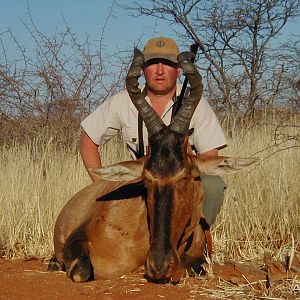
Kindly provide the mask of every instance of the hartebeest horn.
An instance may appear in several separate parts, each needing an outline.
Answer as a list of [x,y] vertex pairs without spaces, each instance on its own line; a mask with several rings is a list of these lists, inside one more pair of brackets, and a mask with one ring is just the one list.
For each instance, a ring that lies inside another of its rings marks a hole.
[[141,75],[141,71],[144,63],[144,58],[143,54],[139,49],[135,48],[134,51],[134,55],[133,60],[128,72],[126,79],[126,87],[129,95],[133,103],[141,115],[141,116],[144,121],[147,128],[149,137],[164,127],[165,125],[161,119],[152,108],[143,96],[139,87],[138,79]]
[[189,127],[190,121],[195,110],[202,96],[203,91],[202,78],[198,71],[192,63],[190,59],[194,54],[190,52],[183,52],[178,55],[178,61],[179,65],[183,70],[183,74],[186,75],[191,86],[189,95],[178,112],[175,116],[170,126],[171,130],[179,133],[188,134]]

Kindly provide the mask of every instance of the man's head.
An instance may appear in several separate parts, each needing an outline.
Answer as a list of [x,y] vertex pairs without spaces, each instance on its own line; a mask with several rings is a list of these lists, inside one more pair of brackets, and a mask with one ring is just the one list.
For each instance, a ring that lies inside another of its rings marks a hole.
[[150,91],[156,94],[160,94],[162,95],[170,93],[175,93],[176,89],[176,85],[177,79],[180,73],[178,65],[177,57],[179,53],[178,47],[176,43],[173,39],[164,37],[158,37],[149,40],[144,48],[144,74],[146,81],[148,92]]

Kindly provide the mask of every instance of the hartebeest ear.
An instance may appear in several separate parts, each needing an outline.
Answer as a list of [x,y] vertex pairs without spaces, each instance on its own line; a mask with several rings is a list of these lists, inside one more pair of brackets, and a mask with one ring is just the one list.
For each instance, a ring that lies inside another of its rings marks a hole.
[[208,158],[204,158],[193,156],[193,161],[194,165],[200,174],[214,175],[231,174],[243,169],[248,166],[260,160],[257,158],[239,158],[220,156]]
[[135,161],[126,161],[102,168],[97,169],[93,168],[90,168],[89,171],[97,175],[102,179],[104,179],[110,181],[135,181],[142,180],[142,177],[144,166],[146,160],[144,157],[140,159]]

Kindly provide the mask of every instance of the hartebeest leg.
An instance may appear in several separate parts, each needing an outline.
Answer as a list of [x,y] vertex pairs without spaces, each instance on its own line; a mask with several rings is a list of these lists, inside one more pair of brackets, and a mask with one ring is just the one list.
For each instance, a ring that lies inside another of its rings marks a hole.
[[187,271],[189,275],[190,276],[194,276],[196,274],[203,274],[204,270],[202,266],[202,264],[206,261],[205,254],[205,242],[206,244],[203,228],[199,225],[190,237],[187,242],[186,248],[184,252],[180,257],[181,261],[182,264]]
[[93,270],[91,262],[89,257],[87,244],[86,237],[86,224],[84,224],[81,226],[72,233],[66,242],[64,249],[64,260],[66,264],[67,270],[67,275],[71,278],[73,282],[85,282],[93,278]]

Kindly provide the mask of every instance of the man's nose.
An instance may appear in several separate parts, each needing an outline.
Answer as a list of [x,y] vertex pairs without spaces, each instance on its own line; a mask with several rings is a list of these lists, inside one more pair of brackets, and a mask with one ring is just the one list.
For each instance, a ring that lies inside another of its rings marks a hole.
[[159,63],[157,64],[156,73],[160,75],[164,73],[164,65],[161,63]]

